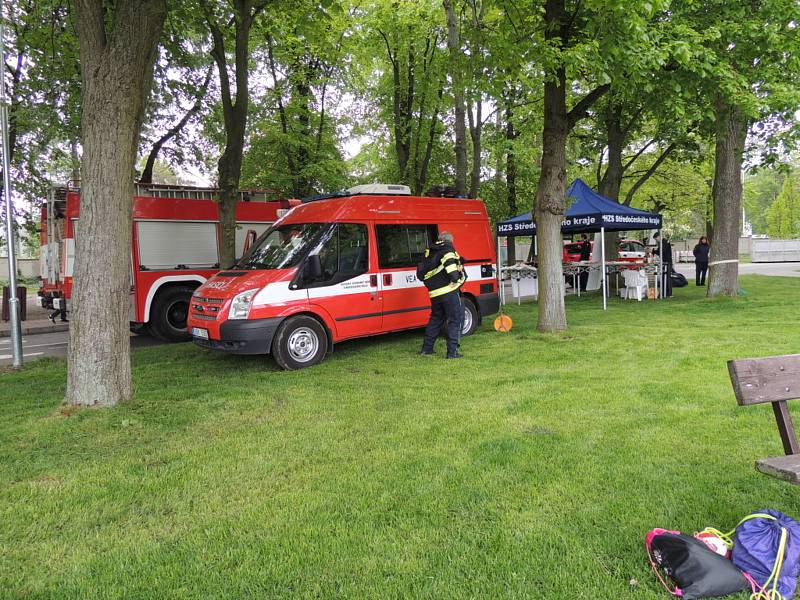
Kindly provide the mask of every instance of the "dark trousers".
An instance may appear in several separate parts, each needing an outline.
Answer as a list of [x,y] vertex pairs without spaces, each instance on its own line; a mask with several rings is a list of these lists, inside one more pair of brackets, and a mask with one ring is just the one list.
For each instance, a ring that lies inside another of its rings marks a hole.
[[54,311],[49,315],[49,319],[54,322],[58,316],[62,322],[67,322],[67,316],[66,301],[64,298],[60,298],[60,302],[61,308],[52,310]]
[[588,270],[584,271],[581,271],[578,276],[579,280],[579,288],[581,292],[585,292],[587,288],[587,284],[589,276]]
[[432,300],[431,315],[425,331],[422,352],[432,352],[436,340],[446,325],[447,345],[447,355],[455,355],[458,350],[464,314],[463,304],[460,292],[451,292],[443,296]]
[[708,271],[708,262],[696,262],[696,285],[705,285],[706,276]]

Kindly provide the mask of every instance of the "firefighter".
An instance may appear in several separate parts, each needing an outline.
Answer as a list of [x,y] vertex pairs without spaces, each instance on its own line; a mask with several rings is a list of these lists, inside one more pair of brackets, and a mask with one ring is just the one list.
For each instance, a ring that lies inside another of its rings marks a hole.
[[425,331],[421,355],[426,356],[432,355],[435,341],[446,324],[447,342],[447,359],[461,358],[459,343],[464,314],[464,309],[460,289],[466,279],[463,262],[453,245],[453,235],[443,230],[438,237],[438,241],[425,251],[425,259],[418,265],[417,274],[428,290],[431,301],[431,315]]

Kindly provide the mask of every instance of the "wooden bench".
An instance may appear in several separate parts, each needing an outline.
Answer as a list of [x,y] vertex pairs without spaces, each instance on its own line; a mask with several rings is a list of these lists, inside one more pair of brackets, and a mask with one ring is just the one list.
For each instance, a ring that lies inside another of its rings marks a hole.
[[800,484],[800,448],[786,400],[800,399],[800,354],[751,359],[733,360],[728,362],[728,368],[738,405],[743,406],[771,402],[786,456],[756,460],[756,469],[761,472],[795,484]]

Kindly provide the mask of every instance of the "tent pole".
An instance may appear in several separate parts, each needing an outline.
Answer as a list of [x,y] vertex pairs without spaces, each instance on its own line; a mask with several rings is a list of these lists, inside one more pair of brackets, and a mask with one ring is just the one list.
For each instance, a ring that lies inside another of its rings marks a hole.
[[503,285],[503,281],[501,273],[501,246],[500,237],[498,234],[497,239],[496,269],[496,273],[498,284],[498,288],[501,304],[505,304],[504,292]]
[[663,237],[659,229],[659,266],[660,282],[659,299],[663,299],[664,290],[666,281],[664,276],[663,265]]
[[601,262],[602,268],[601,272],[602,282],[603,304],[603,309],[607,311],[607,287],[606,276],[605,253],[605,228],[601,226]]

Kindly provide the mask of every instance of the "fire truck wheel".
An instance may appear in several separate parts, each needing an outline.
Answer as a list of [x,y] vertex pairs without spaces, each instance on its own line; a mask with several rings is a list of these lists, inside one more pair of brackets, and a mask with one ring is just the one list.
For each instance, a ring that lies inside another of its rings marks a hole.
[[464,318],[461,335],[466,336],[471,335],[477,329],[479,322],[479,315],[474,303],[470,299],[465,297],[463,300],[464,310]]
[[277,364],[285,370],[295,370],[311,366],[321,362],[326,353],[328,344],[327,335],[323,326],[314,318],[301,315],[287,319],[281,324],[276,333],[272,345],[272,354]]
[[157,338],[167,342],[182,342],[191,340],[186,324],[191,296],[194,290],[187,287],[169,287],[158,292],[152,310],[149,331]]

